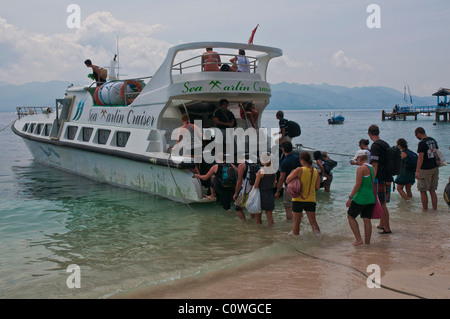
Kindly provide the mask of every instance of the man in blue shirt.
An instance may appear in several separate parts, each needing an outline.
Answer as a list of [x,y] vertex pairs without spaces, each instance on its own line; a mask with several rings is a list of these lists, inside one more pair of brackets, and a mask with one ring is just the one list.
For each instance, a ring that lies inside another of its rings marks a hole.
[[[284,182],[287,177],[291,172],[291,171],[300,166],[299,159],[297,154],[292,153],[293,148],[292,143],[288,141],[284,141],[281,145],[282,150],[284,157],[280,164],[280,176],[278,181],[277,190],[276,195],[275,193],[275,198],[279,199]],[[283,203],[286,213],[286,219],[291,220],[293,215],[292,214],[292,199],[286,190],[283,193]]]

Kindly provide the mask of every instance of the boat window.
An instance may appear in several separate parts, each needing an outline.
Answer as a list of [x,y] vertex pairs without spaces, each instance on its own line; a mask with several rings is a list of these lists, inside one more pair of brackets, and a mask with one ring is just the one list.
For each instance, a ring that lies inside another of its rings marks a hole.
[[26,123],[23,128],[22,131],[26,132],[28,130],[29,124],[30,123]]
[[35,129],[36,125],[35,123],[31,123],[30,127],[28,131],[29,133],[33,133]]
[[67,139],[72,140],[76,139],[75,138],[76,133],[78,129],[78,127],[76,126],[68,126],[67,131]]
[[98,144],[106,144],[107,142],[111,131],[109,130],[99,129],[98,132]]
[[117,142],[116,142],[118,147],[125,147],[129,138],[130,134],[130,132],[122,132],[118,131],[116,134],[116,138]]
[[44,125],[43,123],[39,123],[37,126],[37,128],[35,134],[41,135],[40,134],[42,133],[42,129]]
[[44,134],[45,136],[49,136],[52,128],[52,124],[46,124],[44,127]]
[[82,130],[82,140],[85,142],[89,142],[91,138],[93,130],[93,128],[87,127],[83,127]]

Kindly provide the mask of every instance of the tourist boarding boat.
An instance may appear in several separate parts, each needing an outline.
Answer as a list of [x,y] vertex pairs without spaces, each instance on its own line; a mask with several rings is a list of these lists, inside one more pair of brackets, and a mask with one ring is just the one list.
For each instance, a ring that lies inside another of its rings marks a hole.
[[[89,86],[71,86],[67,88],[64,97],[56,100],[56,108],[18,107],[18,117],[11,129],[23,139],[36,161],[63,170],[107,183],[162,196],[180,202],[203,202],[207,190],[193,175],[194,162],[192,158],[180,155],[172,156],[169,151],[175,144],[177,137],[172,134],[182,125],[181,116],[186,112],[192,120],[200,121],[204,131],[215,126],[212,116],[222,98],[229,101],[229,109],[235,116],[238,127],[246,129],[250,126],[247,120],[240,117],[240,104],[245,101],[252,101],[259,113],[257,121],[259,127],[262,114],[271,97],[271,89],[266,77],[269,60],[283,55],[280,49],[263,46],[220,42],[197,42],[170,47],[164,62],[152,77],[110,81],[97,88],[96,82]],[[229,60],[237,56],[239,48],[245,50],[251,72],[203,71],[202,56],[208,46],[220,55],[222,65],[230,65]]]

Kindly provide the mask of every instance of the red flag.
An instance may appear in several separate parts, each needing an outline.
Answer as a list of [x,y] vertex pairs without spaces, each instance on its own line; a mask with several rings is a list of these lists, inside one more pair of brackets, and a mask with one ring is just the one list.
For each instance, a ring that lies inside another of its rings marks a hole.
[[252,32],[251,35],[251,36],[248,42],[249,45],[252,45],[253,43],[253,39],[256,31],[259,26],[259,23]]

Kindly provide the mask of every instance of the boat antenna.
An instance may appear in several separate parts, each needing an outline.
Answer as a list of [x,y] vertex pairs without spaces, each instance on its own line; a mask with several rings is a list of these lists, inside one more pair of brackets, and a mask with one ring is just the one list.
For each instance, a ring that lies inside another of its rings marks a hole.
[[119,52],[119,37],[117,34],[117,39],[116,44],[117,48],[116,49],[117,55],[116,53],[115,60],[117,57],[117,79],[119,80],[120,65]]

